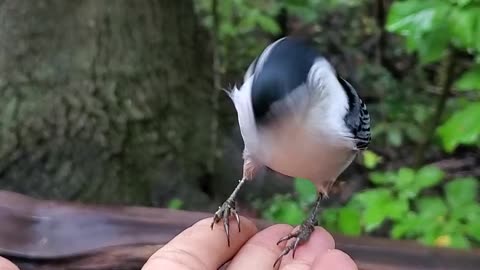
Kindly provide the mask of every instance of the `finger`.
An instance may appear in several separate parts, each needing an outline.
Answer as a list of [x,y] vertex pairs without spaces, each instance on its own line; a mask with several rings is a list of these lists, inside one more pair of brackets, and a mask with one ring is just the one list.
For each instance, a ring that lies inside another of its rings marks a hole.
[[291,225],[282,224],[274,225],[259,232],[246,242],[229,265],[228,270],[260,269],[269,269],[273,270],[272,265],[280,254],[285,244],[281,246],[276,245],[276,242],[283,236],[289,233],[292,229]]
[[257,229],[254,223],[245,218],[241,217],[242,227],[241,233],[236,230],[230,231],[231,243],[230,247],[227,246],[226,235],[223,226],[214,226],[213,230],[210,229],[211,217],[200,221],[184,231],[151,256],[142,269],[145,270],[168,269],[182,270],[211,269],[217,269],[234,255],[246,241],[256,233]]
[[322,255],[316,258],[311,269],[314,270],[332,269],[339,270],[358,270],[358,269],[355,263],[351,258],[351,257],[342,251],[335,249],[328,251]]
[[0,257],[0,269],[3,270],[20,270],[15,265],[6,259],[2,257]]
[[311,267],[316,257],[320,256],[325,253],[330,249],[335,249],[335,243],[333,237],[324,228],[320,227],[315,227],[315,229],[308,240],[302,244],[298,246],[295,256],[295,258],[292,258],[292,254],[291,252],[283,257],[280,266],[280,270],[307,270],[311,269]]

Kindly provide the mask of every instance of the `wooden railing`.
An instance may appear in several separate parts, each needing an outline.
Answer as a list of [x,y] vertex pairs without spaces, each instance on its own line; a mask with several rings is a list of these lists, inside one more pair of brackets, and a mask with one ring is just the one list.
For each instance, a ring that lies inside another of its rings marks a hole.
[[[0,191],[0,255],[10,259],[23,270],[33,269],[38,270],[76,269],[93,270],[113,269],[120,270],[140,269],[150,255],[180,232],[200,219],[211,216],[211,213],[188,212],[165,209],[138,207],[113,207],[93,206],[67,202],[41,201],[11,192]],[[480,250],[466,251],[438,248],[428,248],[409,241],[394,241],[386,239],[367,237],[356,238],[334,235],[338,248],[346,252],[353,258],[362,270],[398,270],[402,269],[421,270],[480,269]],[[258,227],[269,226],[266,222],[258,221]]]

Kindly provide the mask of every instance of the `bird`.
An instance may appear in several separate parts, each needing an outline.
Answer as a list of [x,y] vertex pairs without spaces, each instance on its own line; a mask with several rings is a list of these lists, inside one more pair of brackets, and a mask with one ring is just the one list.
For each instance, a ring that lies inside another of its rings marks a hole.
[[297,247],[308,240],[317,222],[317,217],[322,199],[326,197],[333,184],[342,172],[350,165],[357,155],[368,147],[371,141],[370,124],[370,117],[366,106],[353,86],[339,74],[327,58],[318,51],[311,41],[295,36],[285,36],[271,43],[250,64],[243,77],[243,82],[240,87],[235,86],[226,91],[236,110],[241,134],[244,144],[243,155],[243,176],[232,193],[213,215],[212,227],[222,220],[227,239],[228,246],[230,246],[229,227],[230,216],[235,218],[240,232],[240,221],[236,205],[236,196],[245,183],[254,179],[259,170],[266,167],[281,174],[292,177],[308,179],[313,182],[318,192],[317,198],[307,219],[295,230],[280,239],[277,244],[291,239],[295,239],[283,249],[274,266],[291,250],[294,257]]

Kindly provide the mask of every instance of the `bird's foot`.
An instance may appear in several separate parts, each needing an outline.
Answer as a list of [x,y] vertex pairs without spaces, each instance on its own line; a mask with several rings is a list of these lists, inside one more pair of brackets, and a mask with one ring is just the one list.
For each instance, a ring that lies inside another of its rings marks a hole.
[[309,218],[304,222],[301,225],[296,231],[292,232],[285,236],[280,239],[277,243],[277,245],[282,242],[287,241],[295,237],[295,240],[286,246],[275,262],[273,266],[275,267],[281,260],[285,255],[292,251],[292,258],[294,258],[297,247],[307,241],[314,230],[316,222]]
[[228,246],[230,246],[229,222],[229,220],[230,216],[234,216],[238,225],[238,231],[240,232],[241,229],[240,224],[240,219],[238,214],[236,210],[236,201],[231,199],[227,199],[219,208],[214,215],[213,220],[211,224],[211,229],[213,229],[213,226],[221,220],[223,219],[223,223],[225,232],[226,233],[227,241]]

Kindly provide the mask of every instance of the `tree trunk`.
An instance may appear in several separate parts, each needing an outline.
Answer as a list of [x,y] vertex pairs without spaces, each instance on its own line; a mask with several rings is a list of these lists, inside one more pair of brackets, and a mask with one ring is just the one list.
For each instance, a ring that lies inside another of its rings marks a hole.
[[179,192],[183,185],[188,190],[189,198],[196,198],[192,204],[206,201],[205,196],[195,182],[200,177],[210,154],[208,127],[212,111],[209,102],[212,89],[211,53],[207,44],[207,35],[198,24],[191,0],[175,1],[122,0],[114,1],[84,0],[80,1],[46,0],[39,1],[19,0],[0,0],[0,189],[8,189],[38,197],[103,202],[150,204],[152,186],[165,193]]

